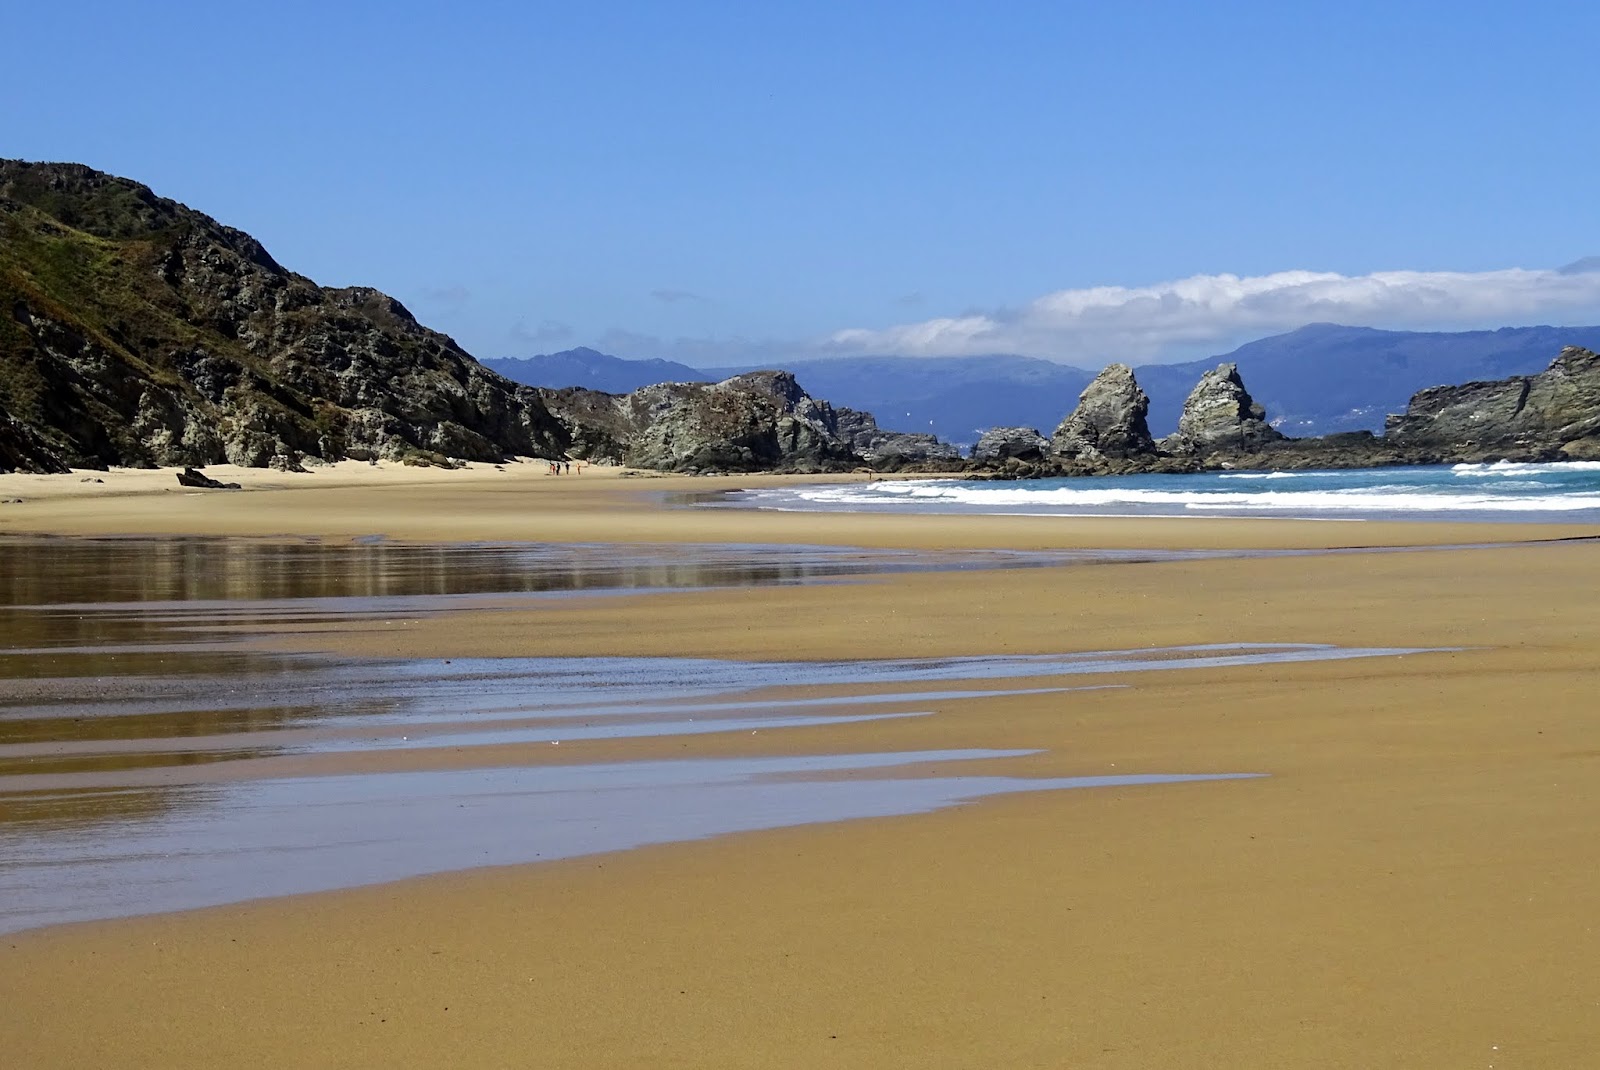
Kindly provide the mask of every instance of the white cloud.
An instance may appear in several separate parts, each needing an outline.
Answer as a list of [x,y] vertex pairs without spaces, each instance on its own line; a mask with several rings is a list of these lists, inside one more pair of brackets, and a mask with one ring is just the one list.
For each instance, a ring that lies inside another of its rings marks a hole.
[[1145,287],[1100,287],[1052,292],[1021,307],[935,319],[881,329],[847,329],[829,335],[824,347],[833,353],[947,356],[1014,353],[1094,366],[1109,360],[1175,360],[1217,351],[1220,347],[1317,322],[1392,328],[1453,329],[1527,324],[1545,317],[1600,321],[1600,272],[1510,269],[1479,273],[1396,271],[1357,276],[1291,270],[1262,276],[1202,275]]

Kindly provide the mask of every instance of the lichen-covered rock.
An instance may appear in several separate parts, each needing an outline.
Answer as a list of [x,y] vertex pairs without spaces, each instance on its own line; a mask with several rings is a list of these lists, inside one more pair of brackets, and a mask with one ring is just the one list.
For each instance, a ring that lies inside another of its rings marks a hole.
[[971,459],[975,462],[1001,462],[1012,460],[1027,462],[1038,462],[1044,460],[1050,451],[1051,442],[1034,428],[1018,427],[1000,427],[985,430],[971,451]]
[[566,449],[568,433],[548,414],[536,393],[485,369],[448,337],[421,326],[398,301],[368,287],[328,289],[281,267],[255,239],[132,182],[77,165],[0,161],[0,409],[16,432],[0,432],[0,468],[28,469],[221,462],[260,466],[307,457],[336,459],[357,454],[399,459],[417,452],[493,461],[510,454],[554,456]]
[[1149,399],[1138,385],[1131,368],[1127,364],[1113,363],[1096,376],[1081,394],[1077,406],[1054,431],[1050,444],[1051,454],[1064,461],[1090,463],[1155,455],[1156,449],[1147,424]]
[[1600,355],[1578,347],[1566,347],[1543,373],[1500,380],[1431,388],[1414,395],[1405,413],[1389,417],[1384,437],[1417,453],[1451,461],[1586,459],[1600,453]]
[[1182,454],[1203,454],[1220,451],[1253,451],[1266,444],[1282,440],[1284,436],[1267,423],[1264,408],[1252,398],[1245,386],[1235,364],[1226,362],[1205,373],[1187,398],[1181,412],[1177,432],[1160,440],[1158,446],[1164,452]]

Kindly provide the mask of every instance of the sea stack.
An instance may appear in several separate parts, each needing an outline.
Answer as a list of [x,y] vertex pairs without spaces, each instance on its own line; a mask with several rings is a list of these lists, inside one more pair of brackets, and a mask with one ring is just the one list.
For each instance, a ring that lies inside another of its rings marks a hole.
[[1052,455],[1066,462],[1091,463],[1154,455],[1156,448],[1147,424],[1149,398],[1139,386],[1130,366],[1114,362],[1104,369],[1083,391],[1076,407],[1053,432],[1050,445]]
[[1249,395],[1235,363],[1225,362],[1204,374],[1186,399],[1179,420],[1177,432],[1162,439],[1160,445],[1164,452],[1190,455],[1232,451],[1250,452],[1266,444],[1283,440],[1284,436],[1267,422],[1264,408]]

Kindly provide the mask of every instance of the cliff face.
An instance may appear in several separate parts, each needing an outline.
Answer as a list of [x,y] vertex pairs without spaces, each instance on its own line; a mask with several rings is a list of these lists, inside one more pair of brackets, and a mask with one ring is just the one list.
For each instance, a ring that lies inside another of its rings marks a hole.
[[369,288],[327,289],[280,266],[255,239],[131,182],[78,165],[0,161],[0,470],[223,462],[291,467],[303,457],[498,460],[509,454],[552,456],[565,450],[570,436],[547,412],[537,393],[483,368],[449,338],[420,325],[398,301]]
[[1497,381],[1431,388],[1414,395],[1405,413],[1389,417],[1384,437],[1417,452],[1458,461],[1600,459],[1600,354],[1577,347],[1566,347],[1544,372]]
[[547,405],[570,430],[572,455],[653,469],[677,471],[827,470],[849,467],[859,461],[848,440],[840,435],[839,416],[828,403],[811,398],[787,372],[766,371],[739,375],[719,383],[664,383],[647,386],[624,396],[576,388],[540,391]]

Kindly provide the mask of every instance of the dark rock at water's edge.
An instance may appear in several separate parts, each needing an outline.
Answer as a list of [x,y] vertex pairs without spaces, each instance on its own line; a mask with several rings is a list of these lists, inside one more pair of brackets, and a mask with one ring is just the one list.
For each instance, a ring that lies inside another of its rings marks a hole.
[[193,467],[187,467],[182,471],[176,474],[176,478],[180,485],[187,487],[201,489],[234,490],[241,489],[241,484],[234,482],[224,482],[214,479],[198,469]]
[[1431,454],[1454,461],[1476,462],[1498,460],[1539,461],[1600,459],[1600,354],[1570,345],[1541,374],[1431,388],[1414,396],[1405,413],[1389,417],[1384,437],[1418,453]]
[[294,468],[302,457],[499,461],[509,455],[558,456],[570,438],[535,393],[482,367],[451,339],[420,325],[399,302],[369,287],[325,288],[280,266],[255,239],[132,182],[79,165],[0,161],[0,470],[57,471],[72,467],[234,464]]

